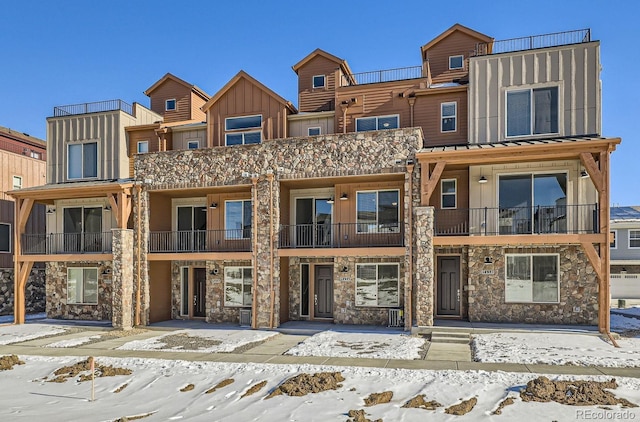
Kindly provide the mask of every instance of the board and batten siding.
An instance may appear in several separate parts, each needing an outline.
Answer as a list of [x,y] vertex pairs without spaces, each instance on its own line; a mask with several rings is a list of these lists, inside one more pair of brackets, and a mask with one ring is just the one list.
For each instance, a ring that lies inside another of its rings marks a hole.
[[[10,253],[0,253],[0,268],[14,268],[13,257],[15,251],[14,246],[15,241],[14,236],[15,206],[15,202],[7,200],[0,199],[0,223],[5,223],[10,225]],[[45,205],[35,203],[28,219],[25,228],[25,233],[44,233],[46,228],[45,215]]]
[[[310,112],[329,111],[335,109],[335,95],[336,85],[340,84],[340,79],[342,74],[339,64],[322,56],[316,56],[298,70],[298,100],[300,112]],[[325,88],[313,88],[312,78],[317,75],[325,75]]]
[[308,129],[319,127],[322,135],[334,133],[334,114],[330,115],[332,116],[322,117],[307,116],[309,117],[304,119],[297,118],[298,115],[291,115],[297,117],[294,119],[289,118],[289,137],[304,137],[308,136]]
[[172,135],[173,139],[173,144],[172,148],[177,150],[182,149],[188,149],[188,141],[196,140],[199,141],[199,148],[206,148],[206,127],[204,124],[202,127],[197,129],[187,130],[173,131]]
[[14,200],[5,193],[13,189],[13,176],[18,176],[22,178],[22,188],[42,185],[46,183],[46,165],[45,161],[33,158],[23,155],[3,150],[0,150],[0,199],[7,200]]
[[469,117],[469,143],[486,143],[506,141],[506,91],[510,89],[558,86],[559,108],[558,126],[560,132],[555,136],[574,136],[601,133],[600,111],[601,106],[600,64],[599,41],[580,44],[476,57],[470,59]]

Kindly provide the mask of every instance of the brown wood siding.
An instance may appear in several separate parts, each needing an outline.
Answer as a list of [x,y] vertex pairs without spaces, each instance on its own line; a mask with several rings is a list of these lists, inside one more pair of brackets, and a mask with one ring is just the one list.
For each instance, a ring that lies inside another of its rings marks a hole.
[[201,110],[206,102],[204,99],[192,91],[191,94],[191,119],[193,120],[206,121],[206,113]]
[[154,261],[149,263],[149,277],[150,283],[149,296],[150,310],[149,317],[150,323],[163,321],[171,319],[171,261]]
[[[434,207],[436,211],[436,222],[438,230],[450,230],[454,232],[459,232],[461,228],[468,226],[469,216],[468,212],[469,204],[469,169],[462,169],[460,170],[444,170],[430,200],[430,206]],[[441,182],[446,179],[456,179],[456,209],[447,209],[442,211],[441,202]]]
[[[414,107],[414,126],[418,126],[422,127],[424,135],[424,147],[461,144],[466,144],[468,136],[467,99],[467,91],[462,92],[457,92],[438,94],[434,94],[417,97]],[[441,132],[441,103],[456,102],[456,132]]]
[[[432,78],[432,83],[437,83],[450,82],[454,79],[465,78],[468,74],[468,66],[470,53],[475,50],[476,45],[480,40],[458,31],[457,30],[425,52],[427,61],[428,60]],[[458,70],[449,70],[449,56],[464,55],[463,68]]]
[[13,200],[5,192],[13,190],[13,176],[18,176],[22,177],[22,188],[42,185],[46,183],[46,163],[41,160],[3,150],[0,150],[0,199]]
[[217,203],[217,208],[213,209],[207,208],[207,230],[225,230],[225,201],[234,200],[251,200],[251,192],[239,192],[237,193],[233,193],[211,194],[207,195],[207,207],[212,203]]
[[[335,109],[335,93],[336,85],[341,82],[336,80],[336,70],[339,70],[339,64],[322,56],[317,56],[311,60],[298,70],[298,76],[299,112],[306,112],[330,111]],[[321,88],[313,89],[312,77],[316,75],[325,75],[325,88]]]
[[171,208],[171,198],[167,196],[159,194],[149,194],[149,209],[152,210],[149,220],[149,231],[172,231],[171,217],[172,215]]
[[286,125],[287,110],[285,104],[280,102],[256,85],[245,79],[241,78],[208,110],[208,146],[225,146],[225,119],[229,117],[237,117],[255,115],[262,115],[262,140],[282,138],[287,136]]
[[[14,241],[14,214],[15,204],[13,201],[3,200],[0,199],[0,223],[8,223],[11,227],[10,238],[11,248],[11,253],[0,253],[0,268],[13,268],[14,265],[13,260],[15,242]],[[29,217],[25,229],[25,233],[31,234],[44,233],[46,232],[46,219],[45,206],[42,204],[35,204]]]
[[[179,121],[190,120],[192,111],[191,94],[192,92],[190,88],[173,80],[168,80],[154,90],[150,96],[151,102],[151,110],[163,116],[165,123]],[[176,110],[170,111],[165,111],[165,101],[169,99],[176,99]]]
[[134,177],[134,158],[137,153],[137,143],[140,141],[148,141],[149,152],[156,152],[160,150],[159,145],[159,141],[154,129],[150,129],[146,130],[139,130],[128,132],[129,143],[128,147],[129,165],[129,173],[130,177]]

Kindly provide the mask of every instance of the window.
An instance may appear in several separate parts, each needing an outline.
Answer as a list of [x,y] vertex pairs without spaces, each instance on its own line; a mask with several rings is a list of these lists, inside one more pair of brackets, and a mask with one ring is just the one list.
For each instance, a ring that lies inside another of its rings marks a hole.
[[102,252],[109,248],[108,241],[110,237],[103,237],[102,232],[102,206],[98,207],[71,207],[63,209],[63,243],[64,251],[69,252]]
[[310,268],[309,264],[300,264],[301,274],[301,288],[300,311],[300,316],[309,316],[309,304],[310,294],[309,289],[310,285],[309,281],[310,281],[309,273]]
[[13,189],[21,189],[22,187],[22,177],[20,176],[15,176],[14,174],[12,181],[12,185]]
[[169,99],[165,101],[165,111],[172,111],[176,110],[176,99]]
[[629,230],[629,247],[630,249],[635,248],[640,248],[640,230]]
[[11,253],[11,228],[10,224],[6,223],[0,223],[0,253]]
[[462,55],[457,55],[455,56],[449,56],[449,68],[450,70],[459,69],[463,69],[464,65],[464,56]]
[[384,307],[399,306],[399,264],[356,264],[356,295],[355,302],[356,306],[373,306]]
[[255,116],[234,117],[225,119],[225,131],[242,130],[256,128],[261,128],[262,124],[262,115],[253,115]]
[[243,133],[230,134],[226,134],[226,145],[229,146],[247,144],[259,144],[261,141],[261,132],[241,132]]
[[610,249],[617,249],[617,230],[613,230],[609,233],[611,233],[611,237],[612,239],[610,245]]
[[206,207],[198,206],[176,206],[177,224],[176,223],[177,231],[178,250],[183,251],[202,251],[206,250],[206,220],[207,216]]
[[388,129],[395,129],[399,127],[399,115],[394,115],[392,116],[381,116],[377,117],[357,118],[356,121],[356,132],[365,131]]
[[399,190],[388,190],[384,191],[371,191],[357,192],[356,206],[357,222],[357,233],[377,233],[390,232],[397,233],[400,231],[399,216]]
[[140,154],[144,153],[148,153],[149,151],[148,141],[144,140],[146,141],[138,141],[137,144],[137,153]]
[[199,148],[199,140],[191,140],[187,141],[187,148],[190,150]]
[[457,206],[456,196],[457,180],[455,179],[443,179],[441,182],[441,209],[455,209]]
[[181,267],[181,287],[180,289],[181,293],[181,297],[180,316],[188,316],[189,314],[189,267]]
[[514,302],[557,303],[559,299],[559,255],[555,254],[550,255],[532,254],[516,254],[512,255],[506,254],[506,271],[505,302]]
[[30,157],[33,158],[37,159],[41,159],[42,155],[40,152],[38,152],[31,150],[30,153]]
[[511,91],[507,92],[507,110],[506,115],[507,137],[522,136],[534,134],[543,134],[558,133],[558,87],[551,87]]
[[257,130],[249,131],[249,129],[260,129],[262,126],[262,115],[255,115],[253,116],[248,116],[228,118],[225,119],[225,131],[239,131],[236,133],[227,133],[225,136],[225,141],[227,146],[247,144],[256,144],[261,142],[262,130]]
[[237,201],[225,201],[225,239],[249,239],[251,236],[252,214],[252,200],[239,200]]
[[441,103],[441,132],[456,132],[456,122],[457,102],[448,102],[446,103]]
[[67,268],[67,304],[98,304],[98,268]]
[[95,178],[99,175],[97,174],[98,160],[98,155],[97,142],[86,142],[88,143],[76,144],[68,144],[68,156],[67,169],[68,179]]
[[247,306],[252,306],[252,286],[253,282],[252,269],[251,267],[225,267],[224,276],[224,289],[225,293],[224,298],[224,302],[225,306],[236,306],[240,307]]
[[317,75],[313,76],[313,88],[324,88],[325,86],[325,75]]
[[311,127],[309,128],[308,129],[308,134],[309,136],[313,136],[320,135],[321,133],[321,128],[319,127]]

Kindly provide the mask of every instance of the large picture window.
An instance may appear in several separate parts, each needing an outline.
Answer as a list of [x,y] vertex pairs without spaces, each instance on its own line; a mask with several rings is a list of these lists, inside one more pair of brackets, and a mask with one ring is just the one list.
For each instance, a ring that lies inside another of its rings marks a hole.
[[0,223],[0,253],[11,253],[11,228],[10,224],[4,223]]
[[389,129],[395,129],[399,127],[399,115],[392,115],[390,116],[383,116],[360,118],[356,118],[356,132]]
[[252,306],[252,288],[253,280],[251,267],[226,267],[224,273],[224,282],[225,298],[224,302],[225,306],[234,306],[241,307]]
[[225,239],[249,239],[251,236],[252,214],[252,200],[239,200],[235,201],[225,201]]
[[555,254],[548,255],[536,254],[515,254],[506,256],[505,302],[540,303],[557,303],[559,300],[559,255]]
[[98,304],[98,268],[67,268],[67,304]]
[[399,264],[356,264],[356,306],[365,306],[384,307],[399,306]]
[[68,179],[94,178],[98,177],[97,166],[98,168],[98,161],[97,142],[86,142],[88,143],[76,144],[68,144],[67,171]]
[[255,129],[262,129],[262,115],[251,115],[253,116],[231,117],[225,119],[225,130],[233,133],[225,133],[225,141],[227,146],[247,144],[256,144],[261,142],[262,132],[263,131]]
[[399,216],[399,190],[382,190],[380,191],[365,191],[357,192],[356,208],[357,220],[357,233],[379,233],[390,232],[397,233],[400,231]]
[[506,114],[507,136],[523,136],[535,134],[547,134],[558,133],[558,86],[541,88],[512,91],[507,92],[506,99]]

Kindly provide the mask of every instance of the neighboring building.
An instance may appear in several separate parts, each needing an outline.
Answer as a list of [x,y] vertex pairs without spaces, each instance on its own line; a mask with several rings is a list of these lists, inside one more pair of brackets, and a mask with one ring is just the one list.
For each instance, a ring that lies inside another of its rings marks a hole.
[[[608,331],[609,227],[609,155],[621,140],[601,137],[599,41],[591,41],[589,30],[499,41],[457,24],[422,47],[420,66],[353,74],[347,62],[318,48],[292,67],[298,76],[298,108],[242,70],[211,97],[169,73],[145,92],[151,99],[149,118],[125,124],[129,156],[119,156],[133,180],[107,183],[136,205],[131,221],[120,210],[119,229],[114,232],[113,253],[102,257],[82,255],[50,267],[53,304],[48,310],[51,317],[111,319],[120,327],[133,321],[145,324],[166,319],[197,319],[272,328],[290,320],[322,320],[340,323],[430,326],[437,317],[476,321],[587,324]],[[68,306],[73,295],[63,289],[67,275],[79,286],[80,272],[68,265],[113,271],[91,304]],[[95,187],[96,202],[118,206],[122,202],[96,193],[104,187]],[[36,198],[40,191],[21,190],[16,198]],[[59,215],[58,231],[67,232]],[[91,256],[93,265],[79,264]],[[48,188],[48,200],[57,195]]]
[[640,206],[627,206],[625,207],[612,207],[610,215],[611,245],[610,243],[611,259],[610,264],[611,270],[611,299],[640,299]]
[[[6,192],[44,183],[46,170],[46,143],[38,138],[0,126],[0,301],[0,315],[5,315],[13,313],[14,293],[14,236],[15,224],[14,211],[15,205],[12,197]],[[36,268],[31,272],[27,286],[26,308],[31,312],[43,312],[45,296],[44,291],[44,273],[41,268]],[[44,231],[45,221],[45,214],[44,207],[40,206],[35,209],[29,220],[25,222],[27,228],[35,232]]]

